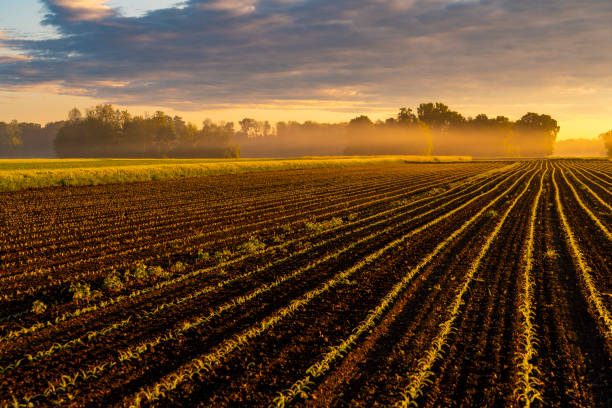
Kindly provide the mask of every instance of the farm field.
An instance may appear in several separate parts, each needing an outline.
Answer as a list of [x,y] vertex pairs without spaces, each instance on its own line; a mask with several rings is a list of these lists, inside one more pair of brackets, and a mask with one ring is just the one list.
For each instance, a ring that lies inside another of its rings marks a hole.
[[444,162],[471,161],[471,156],[320,156],[289,158],[198,159],[0,159],[0,191],[11,191],[29,188],[40,188],[44,187],[94,185],[125,182],[164,180],[214,175],[263,171],[336,167],[412,162]]
[[369,407],[539,406],[612,407],[612,165],[611,161],[534,160],[451,163],[394,163],[223,174],[172,180],[0,192],[0,407],[55,406]]

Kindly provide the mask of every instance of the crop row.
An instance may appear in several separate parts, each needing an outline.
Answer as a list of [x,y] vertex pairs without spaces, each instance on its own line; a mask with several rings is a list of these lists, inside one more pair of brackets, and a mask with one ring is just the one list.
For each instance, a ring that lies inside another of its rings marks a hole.
[[[229,208],[215,207],[211,208],[201,203],[195,203],[175,201],[175,211],[167,211],[155,209],[151,212],[145,208],[142,212],[137,213],[138,218],[132,217],[128,218],[124,217],[122,212],[98,220],[92,231],[84,231],[80,228],[71,234],[55,230],[41,237],[41,242],[45,245],[58,245],[57,238],[69,244],[79,243],[90,247],[87,237],[94,236],[97,244],[102,244],[108,241],[119,241],[123,238],[133,236],[135,232],[140,235],[144,234],[157,233],[167,228],[176,229],[184,225],[196,228],[204,227],[208,230],[214,230],[225,221],[240,220],[251,217],[255,211],[264,213],[288,208],[292,210],[306,204],[314,208],[319,204],[328,200],[332,197],[336,197],[341,201],[355,195],[355,191],[366,197],[373,191],[392,191],[400,185],[403,180],[394,180],[387,183],[376,183],[369,180],[369,185],[361,183],[344,187],[332,188],[321,195],[302,194],[284,195],[276,194],[273,200],[265,201],[265,197],[258,197],[259,202],[256,209],[247,203],[241,202],[234,204],[235,200],[224,205]],[[13,238],[12,247],[5,248],[12,251],[20,250],[20,255],[32,255],[16,245],[32,245],[32,240],[27,237],[20,240],[22,244],[16,244]],[[234,211],[227,211],[234,206],[240,206]],[[134,224],[138,225],[138,230],[134,232]]]
[[455,321],[461,312],[465,302],[464,298],[479,268],[482,261],[494,240],[498,237],[499,232],[510,214],[516,205],[528,190],[534,177],[536,176],[537,172],[532,174],[526,183],[523,189],[512,202],[498,222],[494,230],[487,238],[486,243],[481,247],[477,256],[472,262],[465,277],[448,309],[449,314],[446,320],[440,324],[441,330],[431,342],[431,346],[418,361],[416,371],[407,373],[407,375],[410,379],[409,383],[401,394],[401,399],[398,400],[397,406],[406,407],[413,405],[422,394],[424,389],[430,381],[429,378],[435,373],[432,370],[434,363],[443,357],[444,349],[447,345],[448,336],[453,333]]
[[[12,215],[9,236],[16,239],[13,235],[20,230],[18,217],[24,214],[39,213],[36,218],[24,220],[22,232],[27,234],[38,231],[30,225],[34,222],[40,223],[51,233],[61,227],[64,220],[68,218],[73,219],[65,230],[60,230],[60,238],[65,236],[76,230],[80,234],[86,233],[85,227],[95,230],[100,228],[101,222],[114,223],[104,225],[109,231],[114,227],[125,227],[124,221],[135,223],[154,222],[150,217],[159,216],[172,218],[193,211],[198,211],[204,214],[214,214],[222,209],[224,215],[240,215],[256,206],[262,208],[277,206],[280,200],[288,205],[308,197],[315,198],[316,194],[322,192],[321,186],[332,181],[330,172],[323,179],[319,173],[313,173],[312,185],[305,185],[301,189],[297,178],[295,186],[298,190],[289,194],[287,187],[293,180],[290,176],[283,178],[283,183],[268,183],[265,189],[258,188],[257,194],[251,194],[256,187],[251,184],[259,179],[241,178],[232,181],[237,188],[223,194],[214,194],[222,198],[211,199],[211,193],[217,193],[218,189],[210,189],[207,184],[197,185],[187,183],[167,185],[166,189],[156,189],[151,187],[147,194],[147,190],[141,191],[141,195],[148,198],[143,202],[135,205],[129,201],[119,200],[114,189],[102,190],[91,188],[91,197],[76,198],[71,195],[64,197],[83,205],[67,209],[61,206],[62,199],[49,201],[56,207],[45,208],[45,204],[34,201],[24,204],[7,200],[7,205],[23,206],[21,213]],[[338,177],[333,186],[324,188],[331,193],[333,189],[340,196],[360,189],[364,183],[374,184],[389,181],[400,181],[407,178],[430,177],[436,171],[415,169],[411,174],[375,171],[371,178],[364,180],[354,176],[347,179]],[[449,175],[461,167],[445,169],[438,169],[442,175]],[[192,190],[182,188],[177,195],[175,189],[184,185]],[[138,197],[130,193],[127,198],[133,200]],[[100,206],[100,202],[105,202],[106,206]],[[56,223],[48,223],[51,219]],[[486,168],[492,165],[482,165]]]
[[538,370],[533,360],[537,353],[537,339],[536,326],[534,321],[535,311],[533,306],[535,285],[532,275],[535,232],[538,208],[544,187],[544,178],[548,170],[548,167],[541,173],[538,191],[531,210],[527,240],[522,259],[523,264],[522,289],[520,296],[521,303],[519,309],[522,319],[522,325],[520,349],[517,357],[518,373],[518,382],[514,392],[517,397],[517,401],[524,407],[529,407],[536,401],[542,402],[542,394],[539,389],[541,383],[537,377]]

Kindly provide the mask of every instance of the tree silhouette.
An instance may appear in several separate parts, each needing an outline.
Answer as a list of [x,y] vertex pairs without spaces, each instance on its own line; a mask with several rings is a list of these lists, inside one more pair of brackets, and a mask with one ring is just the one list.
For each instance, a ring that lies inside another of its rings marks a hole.
[[237,157],[239,150],[231,141],[234,134],[233,123],[216,125],[211,121],[205,121],[201,131],[192,123],[187,123],[179,116],[172,117],[159,110],[152,117],[132,116],[126,111],[119,110],[108,104],[99,105],[87,110],[84,119],[76,108],[69,112],[68,121],[59,130],[54,143],[55,151],[59,157],[227,157]]
[[607,151],[608,157],[612,157],[612,130],[608,130],[610,131],[603,133],[599,135],[599,137],[603,142],[605,146]]
[[555,119],[548,115],[529,112],[514,124],[515,137],[515,141],[521,154],[532,156],[546,156],[552,154],[556,137],[560,129]]
[[417,109],[418,119],[434,129],[443,130],[447,130],[453,127],[456,127],[462,124],[467,120],[458,112],[450,110],[448,106],[439,102],[434,103],[421,103]]
[[6,126],[5,130],[4,143],[9,149],[17,149],[23,145],[22,134],[22,130],[17,120],[13,120]]

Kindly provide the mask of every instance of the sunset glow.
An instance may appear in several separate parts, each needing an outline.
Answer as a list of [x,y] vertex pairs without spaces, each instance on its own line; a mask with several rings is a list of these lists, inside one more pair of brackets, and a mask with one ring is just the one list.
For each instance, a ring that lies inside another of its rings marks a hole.
[[527,111],[550,114],[558,120],[561,127],[559,138],[595,137],[609,128],[612,115],[612,27],[612,4],[608,1],[575,2],[571,1],[418,1],[402,2],[387,0],[360,2],[223,0],[213,1],[46,0],[28,0],[16,5],[5,2],[0,6],[0,118],[39,122],[63,119],[72,107],[86,108],[98,103],[111,103],[139,114],[160,109],[199,123],[205,118],[236,121],[246,116],[272,121],[287,120],[330,122],[347,121],[361,113],[380,120],[394,114],[400,106],[413,107],[423,101],[442,101],[465,115],[502,114],[516,120]]

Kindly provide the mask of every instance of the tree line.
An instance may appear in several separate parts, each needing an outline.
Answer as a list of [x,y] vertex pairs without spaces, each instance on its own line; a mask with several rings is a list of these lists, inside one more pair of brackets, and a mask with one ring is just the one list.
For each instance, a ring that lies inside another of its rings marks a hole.
[[602,140],[604,144],[607,151],[608,157],[612,157],[612,129],[608,131],[599,135],[599,139]]
[[239,157],[239,147],[231,142],[235,132],[233,123],[214,123],[208,119],[200,129],[192,123],[188,123],[178,116],[172,117],[160,111],[150,116],[132,116],[129,112],[116,109],[111,105],[99,105],[86,111],[85,116],[76,108],[69,113],[68,121],[59,129],[54,142],[54,149],[59,157],[122,157],[141,158],[164,157]]
[[[168,157],[284,157],[312,155],[432,154],[441,155],[470,155],[476,157],[540,157],[552,154],[559,129],[558,122],[549,115],[528,112],[515,122],[504,116],[489,117],[483,113],[470,118],[450,109],[446,104],[438,103],[421,103],[414,112],[411,108],[400,108],[396,115],[385,120],[372,121],[368,116],[360,115],[347,122],[327,124],[312,121],[271,123],[248,118],[239,121],[236,128],[233,122],[216,122],[206,119],[200,127],[177,116],[170,116],[159,110],[152,115],[136,116],[107,104],[95,106],[82,113],[76,108],[69,112],[67,120],[41,125],[13,121],[9,123],[0,122],[0,157],[120,157],[143,158]],[[600,136],[612,156],[612,131]]]
[[469,155],[477,157],[540,157],[552,154],[557,135],[560,129],[556,120],[549,115],[529,112],[515,122],[504,116],[490,118],[484,114],[467,118],[440,102],[420,104],[414,112],[411,108],[400,108],[396,116],[374,122],[367,116],[363,115],[355,117],[347,123],[325,124],[308,121],[303,123],[293,122],[279,122],[274,130],[268,123],[247,119],[240,122],[241,130],[237,135],[236,141],[245,156],[293,156],[322,154],[369,155],[395,154],[418,155]]
[[0,121],[0,158],[51,158],[56,157],[53,147],[53,142],[60,128],[64,125],[64,121],[54,122],[49,123],[44,126],[36,123],[19,122],[16,120],[7,123]]

